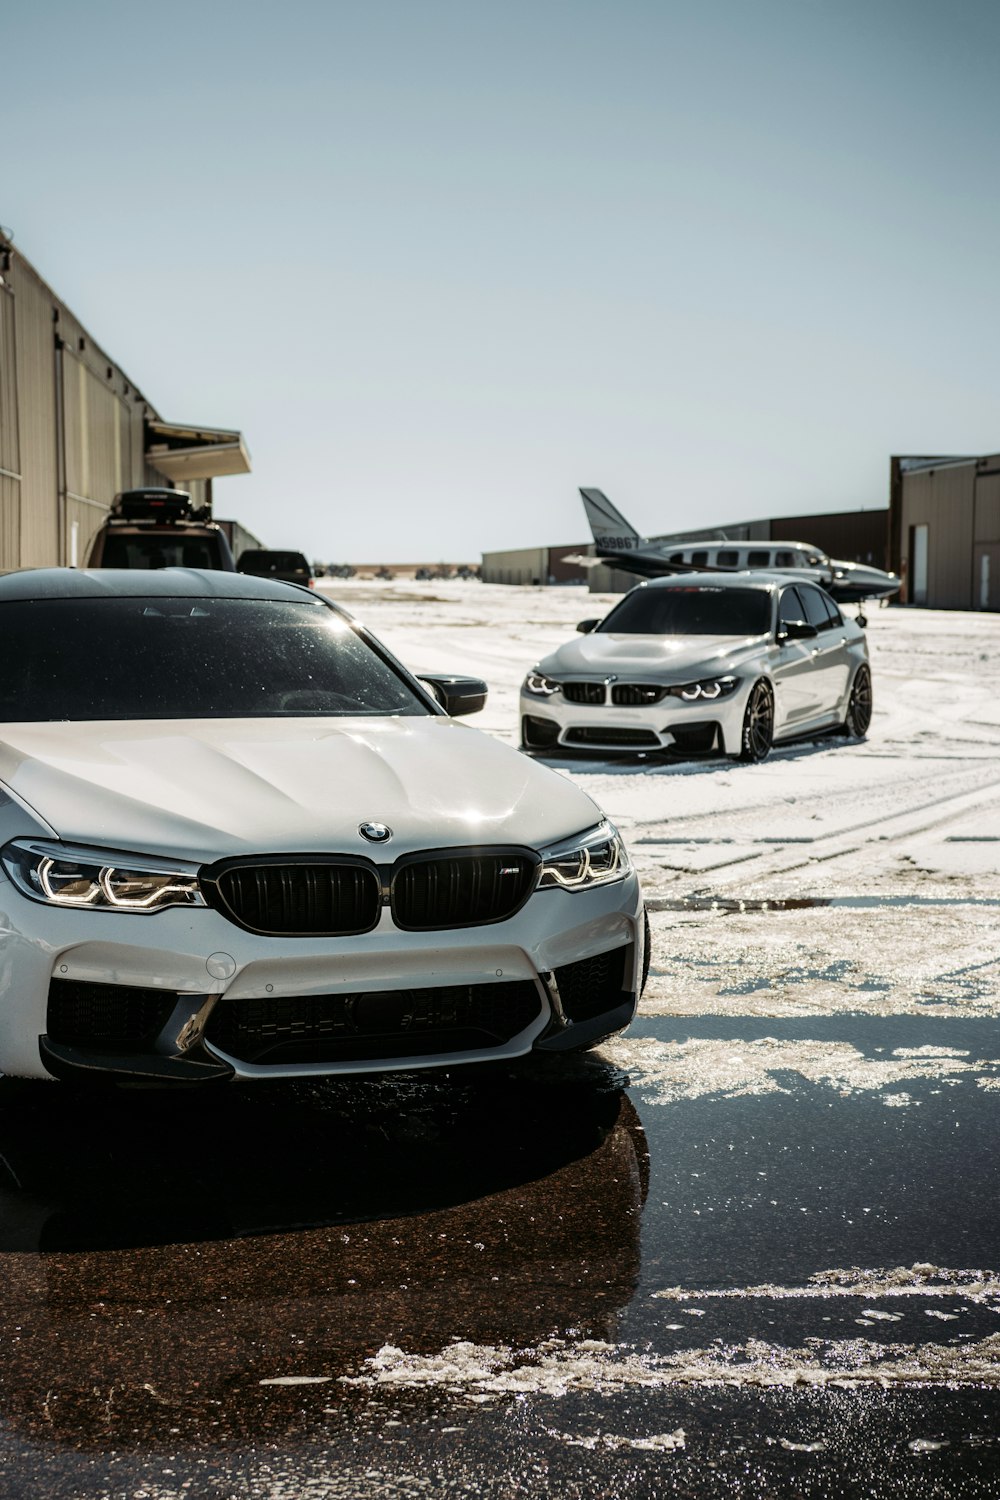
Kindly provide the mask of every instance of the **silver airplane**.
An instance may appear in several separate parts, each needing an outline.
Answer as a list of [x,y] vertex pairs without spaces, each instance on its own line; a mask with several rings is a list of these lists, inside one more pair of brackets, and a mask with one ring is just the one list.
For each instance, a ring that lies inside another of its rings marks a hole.
[[595,544],[595,557],[578,560],[592,566],[600,562],[645,578],[689,571],[737,571],[752,569],[807,578],[823,587],[836,602],[863,605],[867,600],[888,598],[897,593],[901,583],[897,575],[868,565],[832,559],[816,547],[803,542],[780,540],[738,542],[727,539],[721,531],[702,539],[643,538],[599,488],[579,488]]

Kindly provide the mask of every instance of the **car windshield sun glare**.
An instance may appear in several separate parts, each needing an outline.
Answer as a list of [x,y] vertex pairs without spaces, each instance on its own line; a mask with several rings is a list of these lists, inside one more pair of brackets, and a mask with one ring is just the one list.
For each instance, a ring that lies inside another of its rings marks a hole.
[[168,860],[147,860],[124,854],[117,859],[110,852],[42,842],[14,840],[0,854],[5,871],[18,889],[33,899],[57,906],[139,913],[154,912],[172,906],[206,905],[200,889],[197,867]]
[[625,846],[618,832],[610,822],[605,821],[595,829],[541,851],[542,862],[538,879],[537,889],[580,890],[621,880],[630,872],[631,867]]

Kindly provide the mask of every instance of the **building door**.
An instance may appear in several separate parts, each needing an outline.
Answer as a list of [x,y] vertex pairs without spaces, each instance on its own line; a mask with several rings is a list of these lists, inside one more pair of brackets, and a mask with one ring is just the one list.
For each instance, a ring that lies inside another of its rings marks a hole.
[[909,569],[909,602],[919,605],[926,605],[928,596],[928,524],[910,526]]
[[976,550],[974,589],[974,607],[981,610],[1000,611],[1000,543],[980,544]]

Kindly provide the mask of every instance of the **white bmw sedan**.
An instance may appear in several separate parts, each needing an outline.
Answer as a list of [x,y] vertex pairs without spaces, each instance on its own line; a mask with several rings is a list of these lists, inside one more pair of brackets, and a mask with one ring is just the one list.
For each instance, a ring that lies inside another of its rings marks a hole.
[[522,748],[536,752],[586,749],[604,755],[615,752],[666,751],[683,754],[721,753],[747,761],[762,761],[774,744],[835,729],[857,739],[866,735],[872,715],[872,688],[866,635],[818,586],[765,574],[688,573],[644,583],[632,590],[603,620],[586,620],[577,628],[583,635],[543,659],[525,678],[520,698]]
[[641,890],[616,830],[579,787],[453,718],[483,705],[486,687],[474,679],[414,679],[356,620],[307,590],[239,574],[167,571],[37,571],[0,577],[0,1071],[19,1076],[193,1083],[426,1068],[586,1048],[631,1021],[647,963]]

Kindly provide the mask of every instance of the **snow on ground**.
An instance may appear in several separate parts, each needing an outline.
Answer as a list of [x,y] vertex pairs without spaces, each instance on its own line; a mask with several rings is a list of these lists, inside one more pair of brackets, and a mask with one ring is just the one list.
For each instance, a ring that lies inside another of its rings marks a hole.
[[[864,745],[822,739],[778,750],[761,766],[745,766],[722,760],[675,762],[640,758],[563,760],[554,763],[592,795],[625,832],[650,895],[713,892],[750,896],[922,895],[937,898],[1000,898],[1000,615],[874,608],[868,621],[876,704],[873,727]],[[329,582],[327,592],[365,621],[411,668],[480,674],[491,687],[487,709],[472,722],[512,744],[518,742],[517,692],[526,669],[570,635],[579,619],[607,611],[616,596],[589,594],[578,588],[523,588],[473,583],[375,584],[349,580]]]
[[[951,1097],[960,1111],[1000,1090],[1000,1041],[990,1023],[1000,1012],[1000,615],[872,609],[869,628],[876,713],[866,743],[826,738],[779,750],[758,767],[718,760],[565,759],[552,764],[587,790],[622,830],[643,878],[654,932],[650,982],[634,1026],[602,1050],[627,1076],[644,1113],[655,1169],[675,1111],[703,1107],[726,1111],[748,1098],[819,1097],[839,1113],[874,1103],[906,1131]],[[817,1269],[790,1285],[647,1287],[647,1305],[673,1317],[646,1346],[553,1340],[530,1351],[455,1342],[434,1355],[384,1347],[349,1379],[368,1389],[437,1386],[474,1402],[585,1390],[609,1393],[667,1385],[996,1385],[1000,1380],[1000,1270],[872,1262],[861,1268]],[[525,671],[571,634],[579,619],[604,613],[614,599],[574,589],[532,589],[474,584],[376,585],[331,583],[328,592],[367,622],[412,669],[473,673],[490,684],[489,706],[474,724],[516,745],[519,684]],[[683,1444],[681,1429],[658,1437],[665,1448]],[[707,1336],[683,1347],[693,1326]],[[873,1256],[890,1245],[874,1236]]]
[[[759,1018],[841,1014],[979,1018],[1000,1014],[1000,615],[873,608],[867,626],[874,676],[875,718],[863,745],[825,738],[778,750],[761,766],[743,766],[726,760],[568,759],[552,763],[588,791],[623,831],[644,881],[654,929],[653,967],[641,1013],[650,1017],[714,1015]],[[454,582],[383,584],[353,581],[326,584],[329,594],[361,618],[413,669],[479,674],[491,687],[487,708],[472,723],[514,745],[518,738],[518,689],[525,671],[572,633],[578,620],[606,612],[616,598],[573,588],[527,588]],[[668,1095],[678,1068],[705,1090],[726,1088],[733,1068],[724,1043],[684,1059],[672,1058],[661,1043],[645,1038],[644,1084],[659,1080]],[[797,1067],[805,1078],[824,1073],[813,1043],[783,1044],[774,1068]],[[944,1056],[892,1068],[897,1093],[909,1072],[951,1074],[957,1064]],[[757,1044],[735,1071],[769,1088],[766,1052]],[[637,1066],[635,1035],[608,1050],[623,1065]],[[839,1052],[827,1059],[826,1076],[863,1073]],[[981,1087],[996,1087],[991,1059],[982,1059]],[[885,1069],[871,1073],[874,1089],[886,1082]]]

